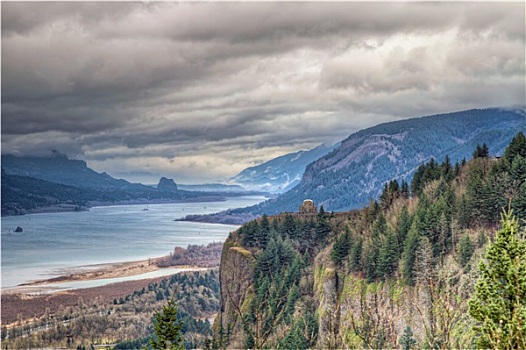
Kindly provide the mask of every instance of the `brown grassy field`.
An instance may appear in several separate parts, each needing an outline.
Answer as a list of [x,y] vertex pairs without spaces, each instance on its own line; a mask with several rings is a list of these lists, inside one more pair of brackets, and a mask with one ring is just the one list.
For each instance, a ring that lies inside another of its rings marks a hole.
[[17,319],[24,320],[40,317],[45,314],[47,307],[52,314],[59,312],[61,308],[63,309],[77,305],[80,298],[87,305],[98,303],[108,303],[148,286],[152,282],[159,282],[168,276],[156,278],[123,282],[92,288],[74,290],[49,294],[33,295],[28,295],[20,293],[2,293],[1,300],[1,320],[2,325],[8,325],[17,321]]

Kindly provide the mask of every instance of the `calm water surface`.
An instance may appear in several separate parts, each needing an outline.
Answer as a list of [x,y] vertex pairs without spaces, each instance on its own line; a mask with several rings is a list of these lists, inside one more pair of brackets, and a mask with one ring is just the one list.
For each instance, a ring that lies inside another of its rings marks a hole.
[[[177,246],[185,247],[189,244],[206,244],[211,242],[224,241],[230,232],[235,230],[239,226],[172,221],[190,214],[208,214],[231,208],[244,207],[261,202],[265,198],[258,196],[231,198],[224,202],[161,204],[96,207],[84,212],[51,213],[1,218],[1,258],[2,288],[12,287],[28,281],[56,276],[72,268],[88,269],[89,265],[146,259],[169,254]],[[17,226],[23,227],[23,233],[13,233]]]

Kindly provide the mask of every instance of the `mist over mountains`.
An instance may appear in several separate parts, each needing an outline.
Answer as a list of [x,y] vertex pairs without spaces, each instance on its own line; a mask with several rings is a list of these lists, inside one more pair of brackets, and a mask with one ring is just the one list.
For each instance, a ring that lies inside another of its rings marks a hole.
[[285,192],[297,185],[300,181],[307,165],[312,162],[325,155],[337,147],[339,143],[329,146],[322,144],[317,147],[307,151],[303,150],[278,157],[256,166],[245,169],[232,178],[232,181],[239,184],[248,189],[277,193]]
[[378,197],[385,183],[391,179],[410,180],[417,167],[432,158],[440,162],[448,155],[453,163],[470,158],[477,144],[487,144],[491,156],[499,156],[516,133],[525,130],[525,107],[507,109],[501,108],[479,109],[430,116],[381,124],[355,133],[343,140],[338,148],[307,166],[301,181],[296,187],[276,198],[252,207],[241,209],[235,212],[256,215],[295,211],[305,198],[313,199],[317,205],[323,205],[327,211],[340,211],[363,207],[371,200]]

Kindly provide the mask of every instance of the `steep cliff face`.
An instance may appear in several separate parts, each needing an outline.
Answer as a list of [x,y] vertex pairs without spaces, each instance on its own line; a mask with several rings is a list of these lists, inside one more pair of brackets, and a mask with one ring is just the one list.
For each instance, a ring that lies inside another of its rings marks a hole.
[[243,348],[244,340],[243,334],[242,315],[247,312],[247,303],[252,293],[251,288],[254,264],[255,259],[251,252],[244,248],[239,246],[234,237],[229,237],[225,243],[223,249],[220,268],[220,283],[221,287],[220,298],[221,309],[214,322],[214,333],[218,336],[228,340],[229,347],[236,348]]
[[[466,273],[463,267],[450,255],[445,262],[447,269],[435,275],[433,279],[421,279],[413,286],[406,285],[400,279],[369,282],[363,275],[351,273],[347,270],[336,267],[329,257],[332,244],[317,253],[311,266],[306,266],[302,273],[302,292],[290,319],[298,319],[309,305],[313,305],[316,328],[310,328],[305,324],[299,331],[306,333],[310,329],[312,342],[309,347],[325,349],[347,349],[368,347],[375,348],[389,348],[399,345],[405,328],[410,327],[414,340],[421,344],[430,344],[429,339],[434,337],[434,344],[447,348],[465,346],[472,338],[470,319],[467,315],[467,297],[472,293],[475,280],[478,275],[476,270]],[[250,320],[250,308],[255,296],[253,281],[256,261],[253,253],[239,245],[235,238],[229,238],[224,247],[220,270],[221,288],[221,310],[214,322],[214,335],[216,343],[222,348],[247,348],[248,327],[256,326]],[[265,346],[252,346],[252,348],[281,347],[280,339],[289,338],[296,324],[292,321],[280,323],[266,341]],[[447,286],[447,294],[439,286],[455,279],[455,284]],[[473,262],[478,261],[482,250],[478,249],[473,256]]]

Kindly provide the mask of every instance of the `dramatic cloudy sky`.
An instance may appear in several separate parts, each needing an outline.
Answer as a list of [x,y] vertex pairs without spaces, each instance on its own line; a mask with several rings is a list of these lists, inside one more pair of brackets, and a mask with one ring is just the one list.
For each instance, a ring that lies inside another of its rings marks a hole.
[[2,90],[2,153],[27,154],[47,154],[56,149],[72,157],[86,160],[92,168],[134,181],[154,183],[162,174],[182,183],[197,183],[226,178],[247,167],[288,152],[313,147],[323,142],[335,142],[362,128],[391,120],[482,107],[525,104],[525,6],[523,2],[501,3],[229,3],[1,2]]

